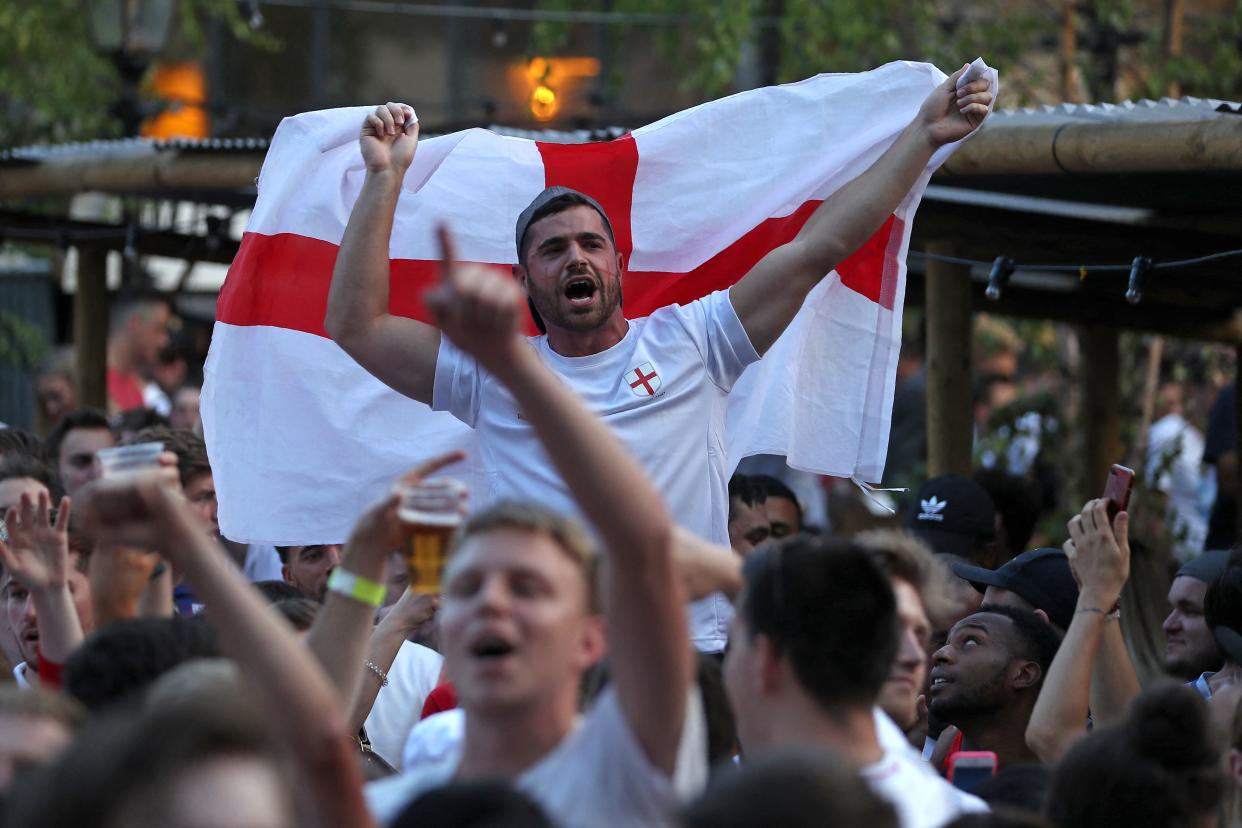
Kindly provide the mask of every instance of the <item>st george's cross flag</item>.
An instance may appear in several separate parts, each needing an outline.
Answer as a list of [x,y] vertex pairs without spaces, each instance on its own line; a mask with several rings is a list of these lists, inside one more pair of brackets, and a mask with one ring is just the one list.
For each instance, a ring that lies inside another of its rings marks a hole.
[[[516,262],[513,232],[517,216],[546,186],[567,185],[593,196],[606,209],[627,268],[623,284],[624,310],[630,319],[731,286],[771,249],[790,240],[821,201],[869,167],[893,142],[945,75],[929,63],[894,62],[866,73],[821,75],[801,82],[745,92],[683,111],[607,143],[561,144],[506,137],[479,128],[422,140],[404,181],[390,244],[392,313],[427,320],[421,292],[439,277],[435,225],[447,222],[463,260],[507,266]],[[323,322],[335,256],[365,173],[357,140],[368,106],[306,113],[285,119],[275,134],[259,178],[257,203],[221,293],[203,390],[202,417],[218,495],[221,532],[237,542],[292,544],[343,542],[356,516],[417,459],[472,443],[472,431],[451,416],[404,397],[377,381],[327,337]],[[883,476],[898,353],[910,226],[929,177],[956,147],[938,150],[909,195],[875,235],[814,288],[794,321],[761,361],[749,367],[731,392],[726,424],[729,468],[751,453],[782,454],[794,468],[875,483]],[[986,76],[996,92],[996,73],[979,60],[958,84]],[[656,377],[637,381],[635,394],[657,390]]]

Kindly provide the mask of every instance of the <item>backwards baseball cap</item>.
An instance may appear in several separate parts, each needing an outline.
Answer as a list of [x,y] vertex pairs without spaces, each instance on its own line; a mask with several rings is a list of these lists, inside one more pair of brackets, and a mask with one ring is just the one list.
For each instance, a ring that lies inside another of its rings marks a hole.
[[1037,609],[1043,610],[1058,628],[1067,629],[1072,619],[1078,597],[1078,587],[1071,571],[1067,556],[1062,550],[1054,548],[1039,548],[1019,554],[995,571],[968,564],[954,563],[950,567],[957,576],[969,582],[980,592],[984,592],[989,585],[1013,592]]
[[971,561],[979,542],[995,536],[995,508],[991,497],[979,484],[958,475],[943,475],[926,481],[919,489],[914,506],[907,515],[906,526],[915,535],[929,544],[935,553],[956,556]]
[[517,219],[515,237],[516,246],[519,259],[522,253],[524,238],[534,215],[551,201],[562,196],[571,195],[581,198],[590,206],[598,212],[610,236],[614,236],[613,229],[605,211],[597,201],[584,193],[570,188],[558,185],[550,187],[541,192],[522,212]]
[[1177,571],[1175,577],[1190,577],[1208,584],[1213,583],[1227,568],[1231,554],[1231,550],[1210,550],[1204,552],[1194,559],[1188,562]]

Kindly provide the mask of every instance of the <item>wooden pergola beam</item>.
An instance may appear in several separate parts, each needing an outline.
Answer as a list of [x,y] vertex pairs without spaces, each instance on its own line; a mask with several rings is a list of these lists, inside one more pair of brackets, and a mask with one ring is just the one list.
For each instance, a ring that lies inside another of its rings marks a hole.
[[1002,118],[987,122],[972,139],[966,142],[941,168],[938,179],[977,175],[1016,174],[1062,175],[1081,173],[1115,173],[1232,171],[1242,170],[1242,117],[1226,117],[1184,122],[1070,122],[1005,126]]
[[38,163],[27,167],[6,168],[0,178],[0,199],[74,195],[83,192],[98,192],[124,194],[143,192],[155,193],[187,190],[231,192],[253,188],[264,158],[261,152],[232,152],[221,154],[160,150],[147,155],[129,158],[115,157]]

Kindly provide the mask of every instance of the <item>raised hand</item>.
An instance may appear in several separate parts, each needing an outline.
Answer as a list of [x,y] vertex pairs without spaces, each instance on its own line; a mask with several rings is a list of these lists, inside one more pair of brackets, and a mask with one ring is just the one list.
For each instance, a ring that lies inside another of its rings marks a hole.
[[1098,599],[1102,609],[1108,610],[1118,599],[1128,577],[1130,568],[1130,551],[1128,543],[1128,512],[1119,512],[1110,524],[1106,500],[1096,499],[1087,503],[1080,514],[1073,517],[1068,524],[1070,538],[1063,546],[1082,594]]
[[[355,524],[343,555],[343,559],[348,559],[358,552],[367,553],[384,557],[405,541],[408,532],[397,517],[397,496],[394,492],[364,513]],[[453,451],[427,460],[405,473],[398,482],[402,485],[414,486],[440,469],[465,459],[465,452]]]
[[54,524],[51,520],[49,496],[46,492],[40,492],[35,501],[29,494],[23,494],[19,505],[8,510],[5,521],[9,539],[8,543],[0,542],[0,559],[13,578],[31,591],[57,589],[67,585],[70,568],[67,530],[70,512],[70,501],[68,497],[62,498]]
[[437,230],[441,248],[441,282],[425,294],[424,300],[442,334],[446,336],[459,348],[475,358],[486,369],[495,373],[510,363],[513,349],[521,346],[518,333],[525,309],[525,293],[515,280],[493,269],[479,265],[462,265],[457,262],[452,238],[446,227],[442,226]]
[[179,491],[174,485],[173,478],[164,468],[139,474],[112,478],[103,478],[89,488],[84,509],[86,526],[99,543],[161,550],[174,566],[180,567],[177,557],[184,553],[179,544],[169,542],[169,538],[179,521],[195,521]]
[[407,105],[391,102],[377,107],[374,113],[368,115],[363,124],[360,136],[360,145],[364,161],[369,172],[393,172],[402,176],[412,162],[416,151],[419,130],[419,126],[413,109]]
[[979,78],[966,85],[960,90],[956,89],[957,81],[968,68],[966,64],[946,80],[929,95],[920,109],[919,119],[927,131],[928,140],[935,146],[941,146],[964,138],[979,126],[987,115],[993,97],[986,78]]

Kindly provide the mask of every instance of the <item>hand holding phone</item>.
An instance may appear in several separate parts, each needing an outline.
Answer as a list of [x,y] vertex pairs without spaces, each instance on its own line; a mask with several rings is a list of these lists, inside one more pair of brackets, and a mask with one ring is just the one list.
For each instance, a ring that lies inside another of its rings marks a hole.
[[1127,510],[1132,489],[1135,473],[1132,469],[1115,463],[1110,469],[1103,497],[1107,502],[1107,509],[1110,522],[1119,512]]

